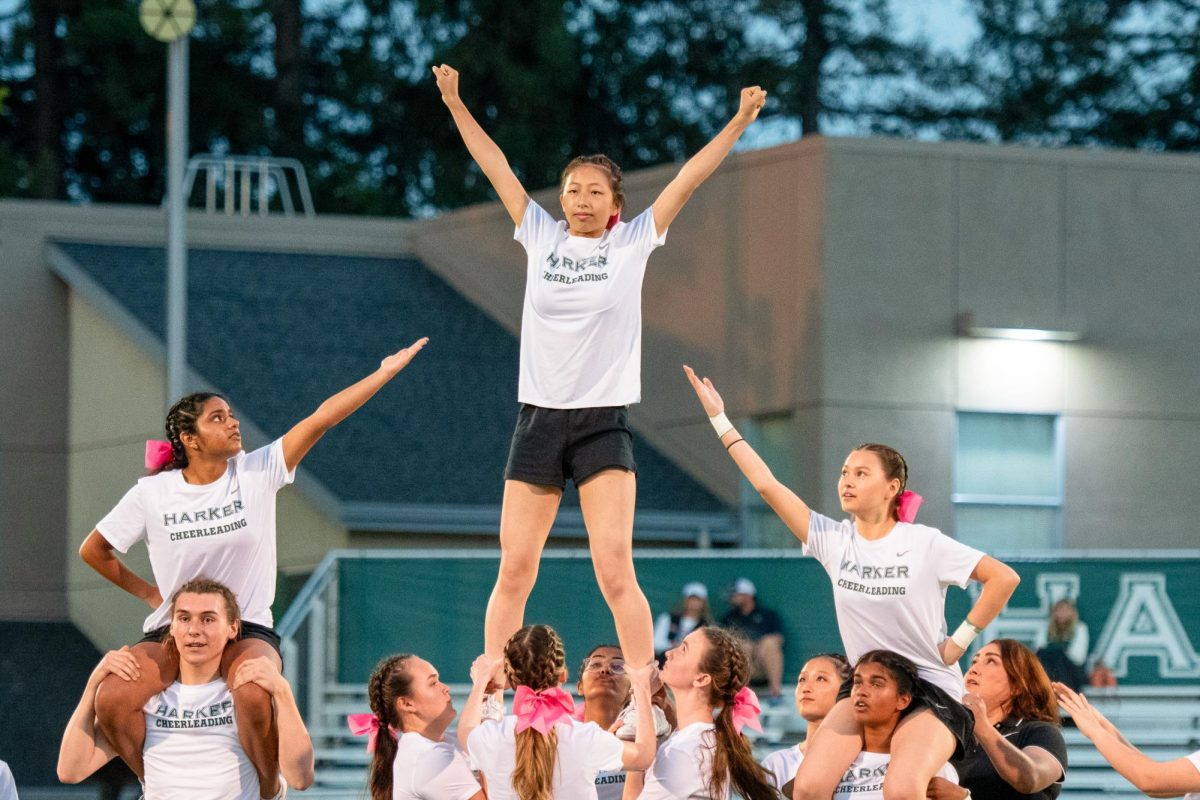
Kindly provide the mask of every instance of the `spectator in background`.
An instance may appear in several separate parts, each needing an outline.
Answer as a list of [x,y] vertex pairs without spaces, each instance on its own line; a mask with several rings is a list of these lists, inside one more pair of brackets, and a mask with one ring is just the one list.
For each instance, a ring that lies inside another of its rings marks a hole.
[[742,577],[734,581],[729,600],[731,608],[721,620],[721,626],[737,629],[751,644],[755,680],[765,676],[769,691],[768,702],[774,704],[782,701],[781,688],[784,668],[783,649],[784,640],[781,619],[774,610],[758,605],[756,597],[756,587],[749,579]]
[[1077,692],[1087,681],[1086,663],[1089,651],[1090,639],[1087,625],[1081,621],[1074,600],[1064,597],[1055,602],[1051,608],[1046,630],[1038,639],[1037,655],[1052,681],[1063,683]]
[[708,590],[702,582],[693,581],[684,585],[680,601],[672,611],[660,614],[656,621],[654,631],[654,643],[655,655],[660,667],[664,664],[665,652],[679,646],[683,640],[692,630],[712,623],[711,613],[708,603]]

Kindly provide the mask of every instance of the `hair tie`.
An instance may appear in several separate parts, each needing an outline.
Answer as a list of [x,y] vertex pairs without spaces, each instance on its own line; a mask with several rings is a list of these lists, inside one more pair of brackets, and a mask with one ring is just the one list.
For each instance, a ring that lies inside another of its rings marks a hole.
[[161,440],[146,440],[145,447],[144,463],[146,469],[152,471],[159,471],[172,463],[174,455],[172,446],[170,442]]
[[[347,724],[349,729],[354,736],[367,736],[366,752],[375,752],[378,734],[381,726],[378,718],[373,712],[347,715]],[[394,736],[396,731],[388,725],[389,732]]]
[[918,510],[923,501],[923,497],[912,491],[905,491],[897,497],[896,513],[899,521],[907,523],[912,523],[916,518]]
[[732,722],[739,735],[747,725],[754,730],[762,733],[763,729],[759,718],[761,711],[759,701],[755,692],[746,685],[734,695],[732,707]]
[[620,210],[619,210],[609,218],[606,225],[606,230],[610,230],[615,227],[620,220],[621,214]]
[[523,685],[516,688],[513,703],[513,711],[516,716],[515,732],[519,733],[531,727],[544,735],[549,733],[555,723],[565,717],[569,717],[575,710],[574,702],[570,695],[560,688],[554,687],[535,692],[528,687]]

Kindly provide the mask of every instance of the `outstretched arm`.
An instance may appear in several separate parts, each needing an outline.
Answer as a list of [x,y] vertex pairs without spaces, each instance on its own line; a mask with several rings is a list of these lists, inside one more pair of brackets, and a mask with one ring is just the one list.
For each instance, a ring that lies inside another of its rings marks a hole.
[[1180,758],[1165,762],[1155,761],[1127,742],[1112,724],[1082,696],[1060,683],[1053,683],[1060,707],[1074,719],[1079,730],[1093,742],[1097,749],[1115,770],[1142,792],[1155,796],[1174,796],[1200,791],[1200,771],[1189,758]]
[[650,687],[651,675],[656,666],[651,663],[638,668],[627,667],[627,673],[630,677],[637,714],[637,724],[634,743],[627,742],[623,743],[622,767],[627,770],[640,771],[649,768],[657,751],[656,733]]
[[460,745],[469,755],[469,736],[482,722],[483,701],[487,689],[503,668],[503,659],[490,659],[485,655],[479,655],[470,667],[470,675],[472,682],[472,689],[463,706],[456,735]]
[[[811,512],[809,507],[790,489],[777,479],[766,464],[735,429],[731,428],[721,436],[721,441],[746,478],[793,533],[803,543],[807,543]],[[722,399],[708,378],[699,378],[690,367],[685,365],[684,370],[704,409],[710,418],[723,414],[724,408]]]
[[486,176],[515,224],[520,226],[528,201],[528,196],[510,166],[504,154],[473,117],[461,99],[458,92],[459,72],[444,63],[432,68],[443,101],[447,106],[469,152]]
[[81,559],[102,576],[125,591],[147,603],[151,609],[156,609],[162,604],[163,599],[157,587],[147,582],[127,567],[114,553],[114,548],[100,532],[94,529],[81,545],[79,552]]
[[60,748],[57,770],[58,779],[64,783],[80,783],[116,756],[116,752],[95,726],[95,699],[98,686],[108,674],[116,674],[129,682],[140,678],[140,667],[127,646],[119,650],[108,652],[90,675],[79,702],[67,724]]
[[659,195],[652,207],[656,231],[660,234],[668,228],[693,193],[723,161],[746,128],[755,120],[766,99],[766,92],[757,86],[742,89],[738,112],[717,136],[685,163],[678,174]]
[[277,724],[279,747],[278,751],[280,772],[289,786],[302,791],[312,785],[314,778],[315,757],[312,743],[295,701],[290,685],[270,659],[261,657],[245,661],[239,668],[230,686],[231,691],[249,683],[256,683],[271,695]]
[[295,468],[318,440],[329,430],[351,415],[393,378],[416,356],[428,341],[426,337],[382,360],[378,369],[358,382],[327,399],[313,414],[296,424],[283,438],[282,442],[285,464],[289,472]]

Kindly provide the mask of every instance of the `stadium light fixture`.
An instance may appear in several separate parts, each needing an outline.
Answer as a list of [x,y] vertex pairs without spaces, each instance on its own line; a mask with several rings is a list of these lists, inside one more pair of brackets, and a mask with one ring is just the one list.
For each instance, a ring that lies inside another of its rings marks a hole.
[[1063,343],[1080,341],[1084,336],[1080,331],[1025,327],[996,327],[976,325],[974,315],[970,312],[962,312],[956,318],[955,327],[957,336],[967,338],[1000,339],[1014,341],[1055,342]]

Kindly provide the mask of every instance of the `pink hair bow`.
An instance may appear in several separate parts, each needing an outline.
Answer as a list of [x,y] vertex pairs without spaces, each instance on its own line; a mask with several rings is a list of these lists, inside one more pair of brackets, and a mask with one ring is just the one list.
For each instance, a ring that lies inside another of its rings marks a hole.
[[549,733],[555,723],[565,717],[569,717],[575,710],[574,701],[568,693],[559,688],[550,688],[535,692],[526,686],[518,686],[514,694],[513,709],[516,719],[515,733],[519,733],[529,728],[533,728],[544,735]]
[[912,523],[916,518],[918,510],[923,501],[923,497],[915,492],[909,491],[905,491],[898,496],[896,509],[897,517],[901,522]]
[[173,461],[173,448],[169,442],[160,440],[147,440],[145,444],[145,454],[144,458],[145,468],[151,472],[161,470]]
[[[380,727],[379,718],[371,712],[347,715],[347,725],[352,734],[356,736],[367,736],[366,752],[374,752]],[[389,731],[394,734],[394,730],[389,726]]]
[[754,691],[748,687],[743,687],[734,695],[732,710],[732,722],[739,734],[747,726],[759,732],[763,731],[759,717],[761,710],[758,698]]

